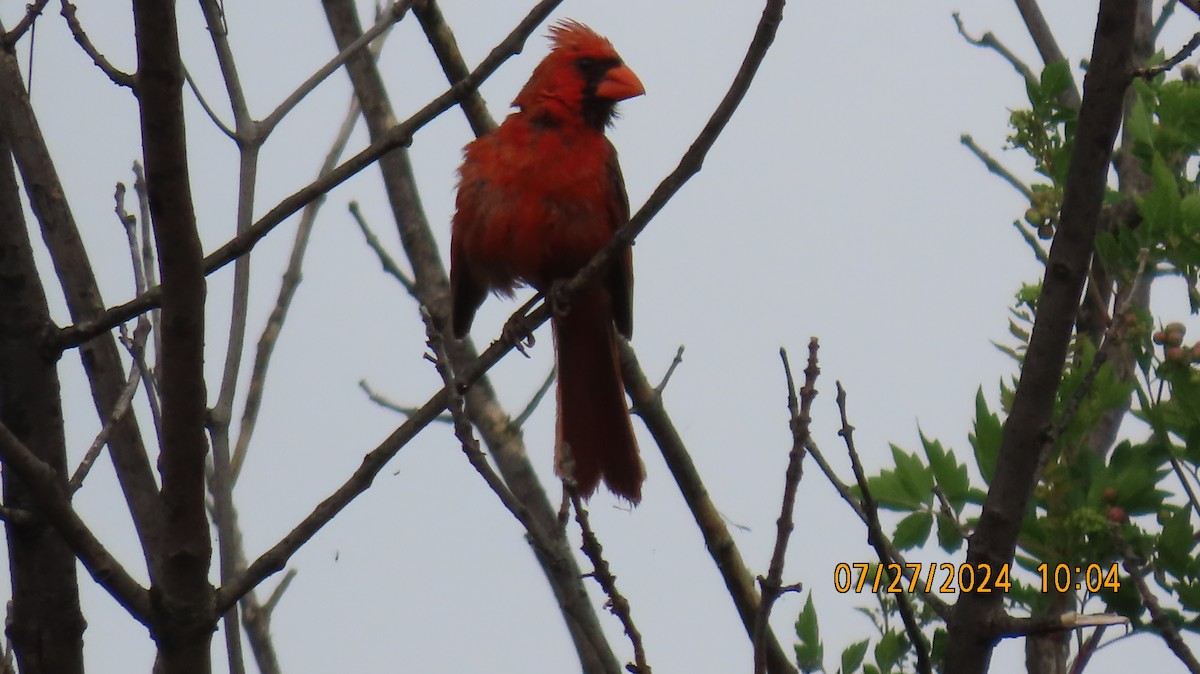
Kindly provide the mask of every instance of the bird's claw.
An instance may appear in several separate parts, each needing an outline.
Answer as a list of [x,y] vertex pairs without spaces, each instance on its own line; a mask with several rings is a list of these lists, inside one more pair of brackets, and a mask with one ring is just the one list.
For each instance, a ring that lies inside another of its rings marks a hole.
[[532,331],[525,321],[526,316],[518,315],[510,318],[503,327],[501,338],[509,343],[526,358],[531,358],[525,349],[533,347],[536,341]]

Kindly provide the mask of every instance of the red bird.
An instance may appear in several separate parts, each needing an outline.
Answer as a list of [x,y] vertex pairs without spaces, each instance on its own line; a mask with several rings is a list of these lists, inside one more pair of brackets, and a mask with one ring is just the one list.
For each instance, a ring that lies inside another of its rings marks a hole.
[[[452,327],[456,338],[465,335],[488,290],[510,297],[515,287],[527,284],[548,295],[554,283],[574,276],[629,219],[629,205],[615,150],[603,133],[614,117],[616,102],[646,93],[637,76],[624,64],[610,42],[579,22],[563,21],[549,29],[553,47],[512,103],[517,109],[498,128],[466,146],[452,227],[451,260]],[[632,256],[628,247],[596,284],[571,298],[568,307],[557,307],[552,322],[558,372],[558,411],[555,461],[557,474],[573,478],[582,494],[591,496],[602,478],[612,492],[637,504],[645,472],[638,453],[618,363],[617,332],[629,339],[632,331]]]

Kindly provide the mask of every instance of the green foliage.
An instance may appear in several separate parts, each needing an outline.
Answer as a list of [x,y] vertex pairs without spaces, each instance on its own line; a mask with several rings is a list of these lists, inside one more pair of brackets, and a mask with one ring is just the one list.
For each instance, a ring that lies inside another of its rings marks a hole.
[[795,646],[798,667],[804,674],[823,670],[823,645],[820,639],[817,615],[813,603],[810,591],[804,606],[795,624],[795,631],[799,641]]
[[[1072,342],[1055,401],[1053,425],[1045,431],[1046,454],[1039,481],[1022,524],[1005,608],[1023,616],[1048,609],[1054,596],[1043,589],[1038,566],[1110,570],[1133,560],[1145,566],[1145,581],[1179,629],[1200,632],[1200,552],[1198,548],[1200,473],[1200,342],[1187,343],[1182,323],[1159,324],[1151,311],[1119,296],[1106,307],[1115,314],[1102,336],[1077,334]],[[1200,310],[1200,179],[1195,169],[1200,153],[1200,84],[1162,77],[1133,81],[1134,100],[1124,123],[1130,141],[1124,149],[1138,160],[1148,179],[1144,192],[1127,195],[1111,190],[1105,195],[1095,254],[1106,275],[1123,290],[1168,276],[1183,282],[1193,315]],[[943,559],[960,552],[977,519],[994,477],[1018,374],[999,383],[999,403],[990,403],[982,387],[976,391],[969,455],[919,432],[919,453],[891,444],[891,464],[866,480],[880,507],[895,514],[884,517],[884,529],[900,551],[927,547],[934,532]],[[1066,62],[1048,65],[1037,80],[1027,82],[1029,108],[1011,112],[1010,146],[1026,153],[1043,182],[1030,186],[1030,205],[1024,220],[1042,236],[1052,235],[1058,220],[1077,114],[1059,100],[1072,81]],[[868,663],[866,641],[855,642],[843,654],[841,670],[881,674],[911,670],[912,650],[904,630],[896,628],[896,598],[878,593],[879,609],[860,609],[878,628]],[[1079,592],[1083,612],[1107,611],[1123,615],[1138,629],[1154,630],[1139,592],[1121,567],[1118,588],[1107,584],[1094,594]],[[1007,341],[995,345],[1023,367],[1043,287],[1036,282],[1022,285],[1010,309]],[[936,664],[945,650],[945,630],[918,594],[912,596]],[[1113,421],[1121,421],[1122,440],[1110,448]]]

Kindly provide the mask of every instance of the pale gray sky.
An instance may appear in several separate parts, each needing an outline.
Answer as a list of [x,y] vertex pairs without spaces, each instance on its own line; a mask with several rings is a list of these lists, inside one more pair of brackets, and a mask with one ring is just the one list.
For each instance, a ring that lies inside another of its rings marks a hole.
[[[779,346],[800,364],[809,335],[820,337],[822,371],[812,433],[846,480],[851,476],[837,433],[834,380],[846,385],[858,446],[872,473],[889,462],[888,442],[916,450],[918,426],[969,460],[968,434],[978,386],[992,402],[1014,366],[988,342],[1007,339],[1007,305],[1021,282],[1035,280],[1040,269],[1010,224],[1028,206],[958,143],[965,131],[1024,176],[1031,167],[1003,147],[1009,109],[1025,105],[1024,84],[1001,57],[963,42],[950,17],[956,9],[974,34],[990,29],[1035,67],[1036,53],[1011,2],[925,0],[905,3],[789,3],[774,47],[745,102],[695,178],[649,226],[635,248],[635,346],[648,373],[660,377],[681,343],[687,352],[666,393],[666,403],[719,509],[736,524],[735,541],[755,573],[766,572],[790,441]],[[299,574],[277,612],[273,632],[285,672],[577,672],[575,652],[519,526],[467,464],[448,427],[434,425],[401,452],[370,489],[291,560]],[[251,556],[275,542],[336,487],[401,420],[368,402],[356,387],[360,377],[401,403],[422,403],[440,383],[423,354],[424,330],[406,293],[382,274],[344,207],[355,199],[393,252],[399,249],[376,171],[368,170],[331,193],[314,233],[300,291],[275,357],[258,431],[235,497]],[[568,0],[554,16],[576,18],[608,37],[646,85],[647,96],[626,102],[612,132],[635,209],[676,163],[729,85],[762,10],[759,2]],[[748,672],[752,652],[726,591],[670,475],[640,422],[636,422],[649,475],[642,505],[629,513],[604,492],[592,499],[592,519],[658,672]],[[52,10],[37,29],[33,96],[110,305],[130,298],[133,285],[123,236],[112,211],[113,186],[140,154],[135,101],[89,64]],[[870,606],[871,596],[838,595],[831,584],[835,563],[872,560],[864,529],[810,461],[800,491],[785,579],[813,590],[831,672],[843,647],[872,633],[855,606]],[[335,51],[318,2],[225,2],[234,50],[254,114],[261,118]],[[349,81],[339,72],[294,111],[263,151],[256,214],[311,180],[346,109]],[[237,152],[188,95],[190,158],[202,237],[209,251],[232,236]],[[420,131],[411,149],[424,203],[446,255],[455,170],[471,131],[455,109]],[[148,672],[154,651],[144,629],[84,577],[87,658],[93,672]],[[397,26],[381,61],[399,118],[444,90],[444,79],[414,19]],[[101,460],[76,500],[80,513],[140,579],[146,577],[110,465]],[[467,62],[475,64],[507,33],[531,3],[441,1]],[[296,222],[293,218],[255,249],[250,347],[274,300]],[[98,47],[123,70],[135,69],[128,4],[80,7],[79,16]],[[210,43],[195,3],[181,2],[185,62],[225,120],[230,120]],[[515,415],[539,384],[552,363],[547,332],[528,359],[509,357],[491,373],[499,394]],[[1087,671],[1182,670],[1158,639],[1140,636],[1103,650]],[[99,430],[74,353],[62,360],[73,461]],[[1095,3],[1045,3],[1043,9],[1074,64],[1089,52]],[[481,88],[493,114],[500,116],[546,48],[543,31]],[[224,358],[230,272],[210,277],[210,398]],[[547,401],[523,431],[535,466],[552,485],[553,404]],[[490,339],[516,304],[492,298],[473,328],[476,340]],[[776,605],[772,624],[786,646],[804,596],[791,594]],[[994,671],[1014,671],[1023,661],[1017,642],[1000,647]],[[1181,46],[1196,21],[1184,12],[1164,42]],[[601,617],[621,658],[632,659],[615,617]],[[25,3],[6,3],[0,14],[11,27]],[[912,559],[955,562],[935,547]],[[51,293],[59,322],[68,322],[60,298]],[[350,151],[367,144],[360,128]]]

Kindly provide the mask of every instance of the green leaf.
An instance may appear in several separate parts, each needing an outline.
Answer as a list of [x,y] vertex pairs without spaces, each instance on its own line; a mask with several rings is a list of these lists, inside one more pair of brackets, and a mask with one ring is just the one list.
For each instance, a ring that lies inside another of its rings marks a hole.
[[939,441],[926,438],[923,433],[919,433],[921,441],[937,484],[941,489],[955,512],[959,514],[966,502],[970,483],[966,466],[958,463],[953,453],[944,449]]
[[1193,561],[1191,551],[1194,545],[1194,530],[1190,521],[1190,510],[1179,507],[1164,523],[1158,542],[1158,566],[1177,577],[1182,577],[1186,575]]
[[1175,584],[1174,589],[1183,607],[1193,612],[1200,611],[1200,583],[1192,582],[1181,582]]
[[895,471],[885,470],[880,475],[869,477],[867,482],[871,495],[881,508],[896,510],[911,511],[920,508],[921,502],[913,498],[911,494]]
[[840,671],[844,674],[852,674],[860,669],[870,641],[865,639],[851,644],[842,652],[841,659],[841,667]]
[[933,517],[929,512],[916,512],[902,519],[898,524],[893,535],[893,543],[901,550],[907,550],[924,545],[928,539],[932,527]]
[[1048,64],[1042,71],[1040,81],[1040,93],[1046,101],[1057,98],[1070,87],[1073,82],[1068,61],[1063,60]]
[[795,647],[798,667],[803,672],[807,673],[823,669],[823,646],[820,641],[818,621],[810,590],[805,604],[795,624],[795,630],[800,642]]
[[985,482],[989,484],[994,473],[999,452],[1002,433],[1002,426],[998,417],[990,412],[980,387],[977,391],[976,400],[976,415],[974,427],[974,433],[970,434],[969,439],[974,450],[977,466]]
[[1181,215],[1181,197],[1175,176],[1167,165],[1161,154],[1155,152],[1151,162],[1150,173],[1153,180],[1153,188],[1139,202],[1139,210],[1143,218],[1144,226],[1149,234],[1160,239],[1172,234],[1177,234],[1180,229]]
[[908,453],[893,444],[891,448],[896,467],[896,471],[910,495],[920,503],[931,502],[934,479],[932,472],[920,459],[915,453]]
[[907,643],[901,634],[888,629],[881,637],[874,650],[875,661],[882,673],[891,672],[897,665],[907,649]]
[[937,532],[938,544],[943,550],[949,553],[957,552],[961,547],[964,540],[961,535],[958,528],[950,517],[942,513],[938,513],[937,518],[937,523],[938,527]]
[[1125,121],[1126,128],[1130,131],[1135,143],[1142,143],[1149,147],[1153,145],[1153,123],[1151,113],[1141,95],[1135,98],[1129,115]]

